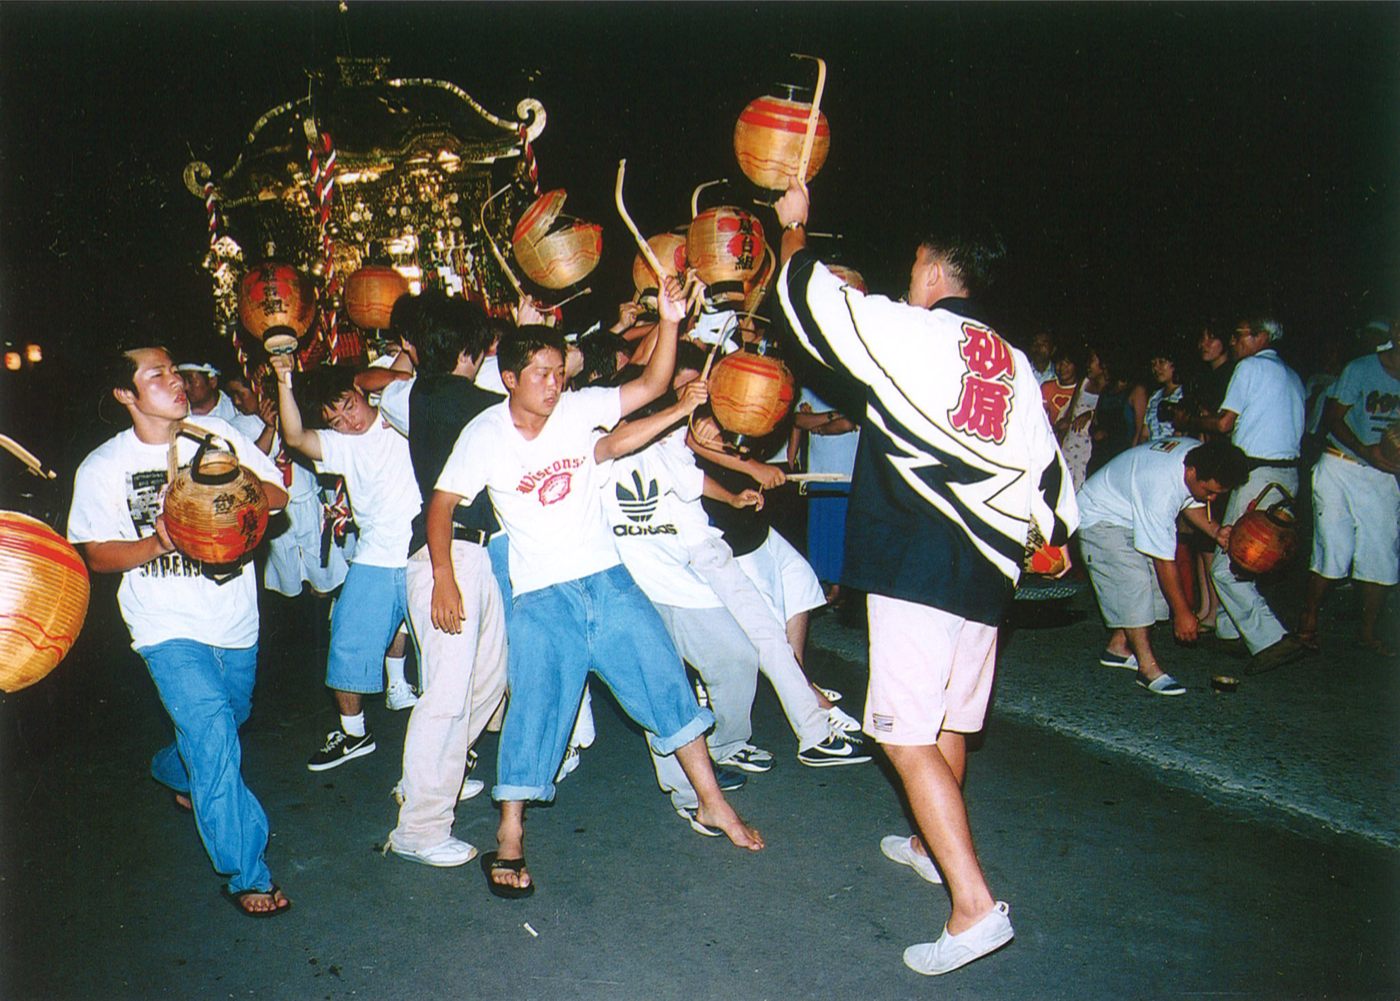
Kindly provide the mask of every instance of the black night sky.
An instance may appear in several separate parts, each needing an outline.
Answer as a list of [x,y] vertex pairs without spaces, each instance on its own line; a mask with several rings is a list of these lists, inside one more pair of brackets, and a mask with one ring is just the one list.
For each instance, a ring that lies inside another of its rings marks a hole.
[[1014,255],[995,307],[1013,340],[1040,322],[1069,335],[1145,342],[1204,317],[1270,307],[1289,328],[1288,349],[1306,370],[1310,348],[1377,315],[1395,315],[1400,264],[1400,9],[1391,4],[663,4],[348,4],[302,4],[5,4],[0,7],[0,337],[45,344],[45,376],[3,380],[8,424],[33,418],[14,412],[36,384],[59,392],[101,345],[137,326],[154,324],[167,340],[206,330],[212,312],[202,258],[204,207],[183,188],[181,169],[195,157],[225,171],[253,122],[267,109],[307,92],[306,68],[329,64],[337,54],[389,56],[393,75],[448,79],[503,116],[525,95],[542,100],[550,120],[536,147],[544,186],[569,189],[569,212],[605,224],[605,254],[590,302],[567,314],[570,327],[604,314],[626,292],[633,247],[611,204],[617,158],[628,157],[628,208],[648,233],[684,221],[693,184],[721,176],[739,178],[730,141],[737,112],[780,80],[811,83],[812,65],[789,59],[790,51],[822,55],[830,66],[823,106],[833,129],[832,156],[812,185],[814,225],[844,234],[840,253],[881,291],[902,293],[921,213],[970,207],[993,215]]

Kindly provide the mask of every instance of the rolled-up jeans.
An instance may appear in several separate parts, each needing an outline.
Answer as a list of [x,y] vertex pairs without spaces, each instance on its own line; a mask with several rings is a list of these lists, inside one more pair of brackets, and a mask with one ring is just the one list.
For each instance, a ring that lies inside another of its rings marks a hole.
[[188,639],[176,639],[139,649],[175,730],[175,742],[158,751],[152,759],[151,774],[156,780],[191,799],[196,826],[215,870],[228,878],[229,893],[270,888],[273,880],[264,859],[269,829],[264,810],[243,781],[238,727],[249,717],[257,660],[257,646],[239,649],[219,648]]
[[714,723],[714,715],[698,706],[679,657],[654,607],[621,564],[588,576],[515,595],[508,626],[510,700],[499,744],[497,782],[491,793],[496,801],[553,800],[554,778],[573,727],[587,674],[592,671],[607,685],[625,712],[648,732],[650,746],[657,754],[668,755],[706,733]]

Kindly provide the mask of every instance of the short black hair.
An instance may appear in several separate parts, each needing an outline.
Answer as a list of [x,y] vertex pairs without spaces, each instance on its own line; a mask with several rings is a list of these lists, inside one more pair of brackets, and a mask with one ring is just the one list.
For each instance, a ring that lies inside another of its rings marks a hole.
[[121,342],[109,350],[104,356],[100,365],[101,393],[105,396],[115,389],[121,389],[136,392],[134,377],[138,367],[134,355],[137,350],[157,350],[165,352],[173,361],[175,357],[166,345],[158,343]]
[[583,357],[583,367],[578,377],[579,385],[591,385],[609,380],[618,372],[617,352],[631,353],[631,345],[620,335],[601,329],[590,332],[579,339],[578,345]]
[[703,372],[708,354],[707,349],[692,341],[683,340],[678,342],[675,365],[675,370],[690,369]]
[[563,359],[566,354],[566,343],[562,332],[544,325],[525,325],[502,333],[497,351],[499,370],[503,373],[508,371],[518,377],[534,355],[542,349],[555,349]]
[[485,313],[479,304],[462,297],[450,297],[440,290],[430,289],[417,296],[402,296],[395,304],[391,318],[391,329],[396,335],[412,344],[417,353],[419,370],[427,374],[450,374],[462,353],[474,359],[484,355],[494,336]]
[[974,298],[985,294],[993,285],[1006,254],[1006,246],[1000,233],[989,220],[979,216],[971,215],[963,219],[935,224],[924,230],[918,244],[942,258],[950,267],[954,275]]
[[296,384],[294,393],[306,427],[326,428],[323,410],[337,403],[347,395],[360,392],[354,381],[355,371],[351,366],[322,365],[315,368]]
[[1242,450],[1227,440],[1220,438],[1198,445],[1185,456],[1184,464],[1194,469],[1199,480],[1214,480],[1226,491],[1232,490],[1244,484],[1250,473],[1248,458]]

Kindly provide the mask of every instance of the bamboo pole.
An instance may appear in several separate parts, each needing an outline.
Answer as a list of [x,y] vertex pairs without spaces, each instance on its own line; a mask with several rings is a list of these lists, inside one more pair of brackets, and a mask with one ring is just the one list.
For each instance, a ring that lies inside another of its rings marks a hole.
[[797,182],[806,190],[806,174],[810,159],[820,112],[820,104],[823,94],[826,75],[826,65],[824,60],[818,57],[793,53],[792,58],[814,60],[818,65],[818,75],[797,172]]

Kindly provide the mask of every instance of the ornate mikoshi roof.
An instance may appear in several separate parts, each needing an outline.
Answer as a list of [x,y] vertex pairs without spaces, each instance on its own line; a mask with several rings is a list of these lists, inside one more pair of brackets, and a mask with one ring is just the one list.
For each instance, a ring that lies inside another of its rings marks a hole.
[[[340,185],[352,184],[367,172],[377,177],[395,169],[432,164],[447,173],[521,155],[525,141],[534,141],[544,129],[546,117],[542,104],[527,97],[516,105],[517,120],[492,115],[456,84],[431,78],[387,78],[387,59],[340,59],[335,73],[314,74],[309,95],[270,109],[255,122],[235,163],[214,182],[219,201],[226,210],[253,201],[284,197],[287,188],[304,186],[308,181],[307,145],[323,132],[331,137],[336,151]],[[186,184],[194,194],[203,197],[202,183],[213,175],[206,164],[193,163],[186,169]]]

